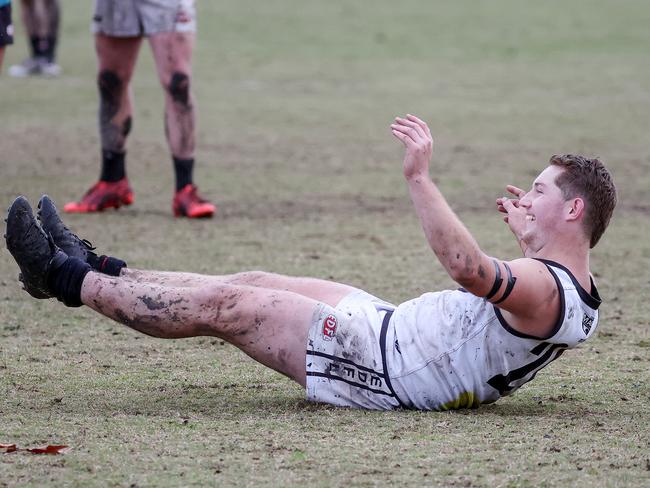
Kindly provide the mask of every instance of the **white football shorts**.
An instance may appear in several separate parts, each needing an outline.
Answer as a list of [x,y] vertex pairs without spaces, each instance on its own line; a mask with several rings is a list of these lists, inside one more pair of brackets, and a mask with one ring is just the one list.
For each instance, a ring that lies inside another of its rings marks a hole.
[[344,297],[335,308],[322,304],[316,311],[309,331],[306,361],[306,390],[307,400],[364,409],[387,410],[402,407],[395,395],[386,371],[385,344],[389,318],[395,306],[361,290],[357,290]]
[[196,32],[196,12],[194,0],[95,0],[95,9],[91,29],[94,34],[100,33],[112,37],[133,37],[146,36],[163,32]]

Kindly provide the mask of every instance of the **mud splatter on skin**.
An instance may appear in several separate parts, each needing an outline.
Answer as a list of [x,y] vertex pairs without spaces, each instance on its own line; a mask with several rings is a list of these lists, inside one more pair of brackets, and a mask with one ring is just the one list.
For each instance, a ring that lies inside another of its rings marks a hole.
[[189,78],[185,73],[177,72],[173,72],[168,89],[173,101],[185,108],[189,108],[189,87],[190,83]]
[[484,268],[483,269],[482,265],[479,265],[478,270],[478,274],[480,278],[484,279],[486,276]]
[[160,293],[155,299],[145,295],[136,297],[146,305],[149,310],[161,310],[166,309],[176,304],[186,301],[182,298],[177,299],[166,302],[161,299]]
[[126,138],[130,131],[132,124],[132,120],[129,115],[121,124],[114,120],[120,108],[126,89],[123,82],[115,72],[110,70],[104,70],[99,73],[97,81],[100,95],[99,118],[100,133],[102,149],[118,152],[123,152]]
[[130,327],[134,328],[134,323],[130,317],[122,310],[118,308],[119,309],[115,309],[114,314],[117,320],[118,321],[123,324]]
[[[180,72],[174,72],[167,87],[167,91],[171,99],[171,103],[165,115],[167,136],[169,141],[174,141],[179,145],[171,149],[176,156],[189,157],[194,151],[195,142],[194,137],[195,123],[193,105],[190,90],[190,80],[187,74]],[[174,126],[179,133],[173,135],[171,132]],[[172,119],[175,123],[172,126]]]
[[288,369],[286,365],[290,364],[290,353],[284,349],[280,349],[277,354],[277,368],[274,369],[284,372]]
[[[166,318],[158,315],[135,314],[132,318],[122,309],[116,308],[113,313],[116,320],[121,323],[144,334],[154,337],[166,339],[189,337],[193,335],[191,331],[182,319],[175,314],[167,314]],[[171,325],[176,323],[180,323],[183,325]]]
[[467,273],[471,273],[473,270],[473,261],[470,255],[466,255],[465,260],[465,270]]
[[103,315],[105,315],[105,311],[102,305],[99,301],[99,300],[94,298],[92,301],[95,309]]

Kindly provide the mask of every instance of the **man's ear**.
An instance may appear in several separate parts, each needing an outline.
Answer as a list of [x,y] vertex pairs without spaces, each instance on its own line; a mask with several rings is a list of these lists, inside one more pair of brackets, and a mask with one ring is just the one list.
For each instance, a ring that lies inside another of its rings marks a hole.
[[566,216],[568,221],[577,220],[581,218],[584,214],[585,210],[585,203],[583,199],[579,197],[576,197],[566,202]]

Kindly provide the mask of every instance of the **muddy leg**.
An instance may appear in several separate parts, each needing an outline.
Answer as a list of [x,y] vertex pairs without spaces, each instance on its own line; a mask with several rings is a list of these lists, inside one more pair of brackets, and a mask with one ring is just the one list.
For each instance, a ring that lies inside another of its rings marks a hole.
[[93,272],[86,275],[81,292],[82,302],[98,312],[138,331],[156,337],[173,339],[203,335],[219,337],[234,345],[259,362],[288,376],[304,386],[305,382],[305,364],[307,335],[314,314],[320,303],[292,292],[227,284],[215,279],[200,287],[189,287],[165,286],[155,283],[139,282],[122,277],[116,278]]
[[273,290],[290,291],[335,307],[341,299],[357,289],[348,285],[320,279],[303,277],[294,277],[259,271],[250,271],[230,275],[212,276],[181,272],[170,272],[146,271],[128,268],[123,268],[121,276],[129,279],[159,284],[163,286],[198,287],[208,285],[216,280],[225,284],[265,288]]

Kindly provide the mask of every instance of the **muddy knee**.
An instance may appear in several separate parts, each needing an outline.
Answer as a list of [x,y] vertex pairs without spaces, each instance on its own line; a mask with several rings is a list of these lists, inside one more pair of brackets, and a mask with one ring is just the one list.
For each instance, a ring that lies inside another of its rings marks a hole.
[[185,106],[189,106],[190,94],[190,79],[187,74],[180,72],[174,72],[167,87],[167,90],[174,102]]
[[127,86],[125,82],[115,71],[109,70],[102,70],[98,76],[97,81],[100,97],[99,117],[100,121],[100,133],[102,141],[102,147],[108,150],[120,152],[124,150],[125,141],[132,128],[132,119],[129,114],[124,120],[116,121],[116,116],[120,110],[121,104],[124,99]]
[[107,104],[108,106],[118,108],[124,87],[124,82],[117,74],[117,73],[111,70],[104,70],[99,73],[97,80],[101,102]]

